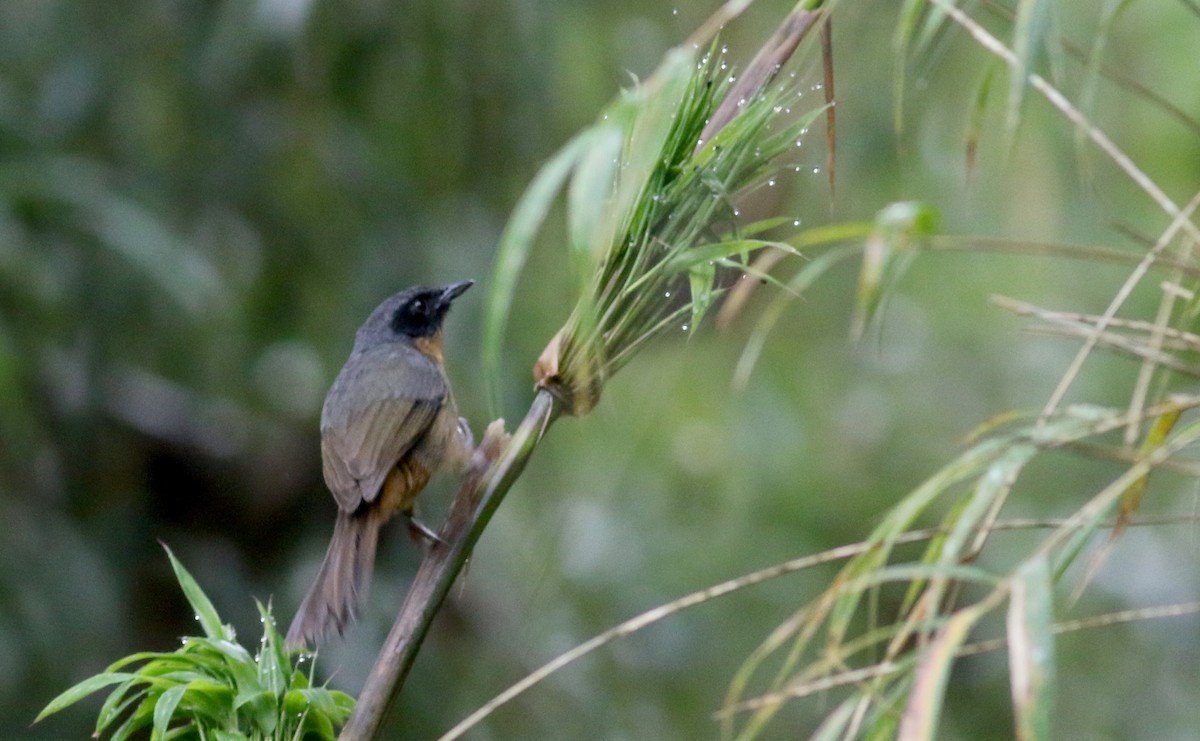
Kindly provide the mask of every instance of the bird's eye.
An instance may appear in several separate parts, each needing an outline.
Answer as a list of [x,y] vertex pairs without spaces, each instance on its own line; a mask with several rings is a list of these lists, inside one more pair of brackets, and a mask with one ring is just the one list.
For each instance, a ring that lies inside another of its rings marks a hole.
[[426,314],[426,304],[424,300],[420,299],[415,299],[410,305],[412,313],[418,315]]

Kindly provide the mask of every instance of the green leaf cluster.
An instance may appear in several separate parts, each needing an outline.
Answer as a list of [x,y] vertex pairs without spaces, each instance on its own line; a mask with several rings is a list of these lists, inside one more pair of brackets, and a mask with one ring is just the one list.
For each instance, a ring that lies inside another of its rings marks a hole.
[[721,291],[719,268],[750,273],[749,254],[768,245],[795,254],[791,245],[754,238],[772,224],[739,226],[735,197],[767,179],[784,166],[783,158],[822,108],[798,117],[789,116],[796,92],[788,77],[770,72],[747,97],[731,101],[729,94],[744,89],[716,42],[705,53],[686,45],[672,50],[649,79],[619,95],[594,125],[574,137],[541,170],[516,207],[501,239],[485,334],[485,357],[491,369],[499,367],[499,350],[516,283],[544,221],[561,191],[566,190],[567,248],[578,300],[570,317],[543,357],[538,383],[554,387],[575,414],[586,412],[597,400],[604,381],[626,363],[646,341],[672,328],[693,332]]
[[99,713],[94,735],[119,741],[149,729],[151,739],[193,739],[217,741],[307,739],[335,739],[335,730],[347,720],[355,701],[345,693],[311,685],[311,677],[298,668],[303,655],[294,663],[274,622],[269,606],[258,604],[264,632],[256,655],[237,643],[233,627],[222,623],[211,601],[170,550],[166,549],[177,579],[204,632],[204,637],[184,637],[181,648],[173,652],[139,652],[113,663],[106,670],[75,685],[51,701],[38,716],[37,722],[100,690],[113,687]]

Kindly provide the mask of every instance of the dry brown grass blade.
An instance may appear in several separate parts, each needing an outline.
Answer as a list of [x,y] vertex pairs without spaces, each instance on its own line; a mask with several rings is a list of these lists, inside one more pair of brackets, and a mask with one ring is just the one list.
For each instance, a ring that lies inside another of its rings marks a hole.
[[[1161,350],[1166,340],[1166,334],[1172,329],[1168,324],[1173,314],[1177,300],[1181,298],[1191,302],[1195,294],[1179,285],[1180,276],[1177,270],[1171,281],[1161,282],[1162,295],[1148,343],[1152,350]],[[1140,429],[1138,418],[1147,401],[1150,390],[1150,385],[1157,369],[1157,365],[1149,359],[1143,361],[1131,397],[1129,408],[1131,421],[1125,432],[1124,441],[1126,445],[1131,446],[1136,442]],[[1186,258],[1190,257],[1192,242],[1185,240],[1182,257]]]
[[824,98],[826,102],[826,134],[827,148],[826,171],[830,191],[831,209],[836,195],[836,98],[835,93],[832,27],[832,18],[827,16],[822,24],[821,37]]
[[[715,714],[716,718],[721,719],[733,714],[753,711],[781,704],[790,699],[796,699],[894,674],[906,669],[903,664],[885,661],[865,667],[848,670],[808,682],[797,683],[780,692],[768,694],[749,699]],[[1157,619],[1162,619],[1200,614],[1200,601],[1111,612],[1054,624],[1051,629],[1056,636],[1086,630]],[[1000,637],[965,644],[958,649],[956,658],[972,657],[1004,650],[1007,646],[1007,639]]]
[[[1160,187],[1134,163],[1132,159],[1055,87],[1039,75],[1029,72],[1026,76],[1029,85],[1040,93],[1091,141],[1171,218],[1170,224],[1114,297],[1104,315],[1104,321],[1097,325],[1066,371],[1043,409],[1041,420],[1045,422],[1059,406],[1106,327],[1154,261],[1181,230],[1196,242],[1200,242],[1200,229],[1191,220],[1191,215],[1200,202],[1200,192],[1185,209],[1180,209]],[[932,0],[940,10],[968,32],[982,47],[1000,58],[1012,68],[1021,64],[1014,52],[949,0]]]
[[763,45],[711,116],[708,123],[703,130],[696,145],[697,151],[718,132],[737,116],[746,102],[750,100],[776,76],[782,67],[791,57],[801,41],[811,28],[823,15],[822,11],[797,7]]
[[[1050,334],[1083,338],[1093,346],[1105,347],[1180,373],[1193,376],[1200,376],[1200,366],[1187,363],[1164,351],[1134,337],[1113,331],[1096,331],[1096,326],[1105,321],[1105,317],[1064,313],[1040,308],[1033,305],[999,296],[991,297],[993,303],[1018,315],[1035,317],[1048,325],[1032,330]],[[1140,420],[1141,414],[1136,412],[1125,417],[1130,420]],[[1082,321],[1074,317],[1086,317]]]

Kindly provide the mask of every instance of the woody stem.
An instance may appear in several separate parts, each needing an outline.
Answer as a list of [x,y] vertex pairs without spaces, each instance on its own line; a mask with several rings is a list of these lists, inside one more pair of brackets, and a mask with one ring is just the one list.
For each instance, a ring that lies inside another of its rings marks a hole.
[[402,687],[434,618],[496,509],[520,474],[545,431],[562,411],[561,403],[546,390],[539,390],[521,424],[506,442],[502,424],[492,423],[476,450],[476,454],[439,535],[443,542],[432,545],[417,572],[391,630],[366,681],[355,708],[339,737],[340,741],[365,741],[377,737],[387,711]]

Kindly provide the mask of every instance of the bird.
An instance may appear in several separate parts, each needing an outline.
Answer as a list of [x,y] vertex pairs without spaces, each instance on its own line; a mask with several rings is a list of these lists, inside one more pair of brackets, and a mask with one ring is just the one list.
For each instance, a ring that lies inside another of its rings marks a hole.
[[323,477],[339,508],[332,537],[314,583],[302,601],[284,640],[294,650],[322,642],[335,632],[340,636],[349,622],[357,618],[369,586],[380,529],[397,512],[407,518],[411,535],[437,543],[438,537],[413,517],[414,501],[437,471],[464,469],[470,457],[472,444],[469,427],[459,418],[443,360],[443,323],[452,302],[474,283],[468,280],[437,288],[414,286],[383,300],[357,331],[351,353],[332,385],[323,403],[320,426]]

